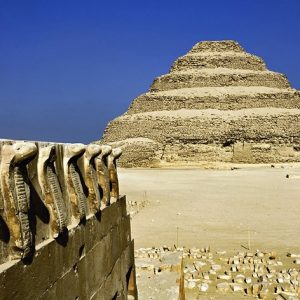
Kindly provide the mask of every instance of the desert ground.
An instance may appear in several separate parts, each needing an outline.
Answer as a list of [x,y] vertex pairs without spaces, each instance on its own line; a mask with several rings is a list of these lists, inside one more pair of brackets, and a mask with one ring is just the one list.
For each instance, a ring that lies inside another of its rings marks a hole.
[[[248,251],[255,252],[257,248],[265,253],[274,252],[284,256],[288,253],[300,253],[300,165],[276,165],[276,166],[246,167],[223,170],[181,169],[119,169],[120,192],[126,194],[128,202],[136,204],[136,210],[133,214],[131,226],[136,249],[167,246],[174,249],[174,245],[182,250],[182,247],[200,249],[208,246],[211,252],[224,251],[231,253],[242,251]],[[163,274],[159,279],[142,274],[137,276],[142,299],[175,299],[176,295],[163,294],[162,290],[167,290],[167,284],[172,291],[176,289],[175,278]],[[150,277],[157,291],[144,292],[143,287],[149,286]],[[166,276],[165,285],[159,286],[162,276]],[[137,265],[141,262],[137,256]]]

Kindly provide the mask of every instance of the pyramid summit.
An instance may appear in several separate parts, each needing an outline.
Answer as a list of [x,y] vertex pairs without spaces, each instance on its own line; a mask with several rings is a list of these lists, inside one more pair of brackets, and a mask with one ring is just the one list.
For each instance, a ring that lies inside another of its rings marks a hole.
[[123,148],[123,155],[118,163],[125,167],[153,167],[195,165],[218,162],[227,163],[259,163],[300,162],[300,92],[292,88],[285,75],[268,70],[264,62],[260,57],[247,53],[236,41],[205,41],[197,43],[187,54],[178,58],[173,64],[169,73],[156,78],[148,91],[134,99],[127,112],[109,123],[100,142]]

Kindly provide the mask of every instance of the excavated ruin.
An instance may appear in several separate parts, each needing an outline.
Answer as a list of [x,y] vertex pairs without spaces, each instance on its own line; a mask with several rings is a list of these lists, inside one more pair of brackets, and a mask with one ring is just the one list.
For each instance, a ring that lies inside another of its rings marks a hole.
[[261,58],[248,53],[235,41],[205,41],[196,44],[188,53],[175,61],[168,74],[157,77],[148,91],[135,99],[131,104],[127,112],[109,123],[100,142],[123,148],[123,155],[118,163],[124,167],[153,167],[195,165],[205,162],[258,163],[300,162],[300,92],[292,88],[285,75],[275,72],[269,71]]

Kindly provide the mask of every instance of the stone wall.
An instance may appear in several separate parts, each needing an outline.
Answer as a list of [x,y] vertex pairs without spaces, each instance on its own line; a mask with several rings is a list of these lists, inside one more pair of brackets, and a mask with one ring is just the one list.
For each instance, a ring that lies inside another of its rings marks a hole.
[[135,280],[134,247],[130,232],[130,218],[126,210],[126,198],[119,195],[119,189],[116,162],[122,151],[104,145],[62,144],[1,140],[0,145],[0,287],[0,299],[125,299],[130,298],[137,299]]
[[[280,109],[263,109],[253,109],[251,115],[246,109],[244,114],[242,111],[224,111],[210,110],[202,111],[202,118],[197,111],[191,112],[182,110],[180,115],[173,111],[165,112],[160,112],[126,115],[115,120],[110,126],[109,135],[118,141],[124,139],[125,148],[121,141],[113,144],[119,147],[123,147],[127,154],[120,159],[120,164],[127,167],[136,166],[162,166],[170,163],[187,164],[202,162],[214,162],[218,161],[236,163],[283,163],[300,161],[299,111],[290,109],[288,115]],[[130,137],[143,135],[144,139],[136,139],[130,144]],[[160,134],[163,127],[164,134]],[[123,131],[119,130],[122,125]]]

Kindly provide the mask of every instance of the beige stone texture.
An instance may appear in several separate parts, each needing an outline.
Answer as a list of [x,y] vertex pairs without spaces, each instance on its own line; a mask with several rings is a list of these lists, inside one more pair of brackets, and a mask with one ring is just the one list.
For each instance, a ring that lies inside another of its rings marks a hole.
[[22,142],[11,145],[3,145],[1,151],[0,178],[1,193],[2,195],[1,212],[4,220],[9,231],[9,242],[11,250],[10,256],[14,258],[24,258],[32,251],[33,243],[33,238],[29,226],[30,196],[30,192],[28,180],[28,175],[26,166],[31,159],[36,155],[37,151],[35,144],[31,143],[20,143]]
[[300,92],[291,87],[285,75],[269,71],[261,58],[247,53],[237,42],[231,41],[199,42],[185,55],[176,60],[169,73],[155,79],[149,91],[136,98],[131,104],[127,112],[109,123],[100,142],[123,148],[123,154],[120,160],[120,167],[155,167],[191,165],[203,162],[257,163],[300,162]]
[[24,268],[22,261],[14,261],[1,265],[0,282],[1,289],[0,293],[1,299],[77,299],[112,299],[117,292],[127,295],[127,287],[126,274],[134,267],[133,244],[130,235],[130,221],[123,208],[126,204],[125,197],[103,210],[100,222],[94,215],[85,224],[69,229],[68,240],[65,246],[61,245],[54,239],[50,239],[39,245],[32,263]]
[[119,198],[119,185],[117,171],[117,167],[116,160],[121,156],[122,152],[123,151],[119,148],[114,148],[108,157],[107,161],[108,163],[108,169],[110,184],[110,191],[111,199],[115,201]]
[[102,206],[106,206],[110,204],[110,188],[109,173],[107,163],[107,158],[110,154],[112,150],[112,147],[107,145],[101,145],[101,151],[99,155],[97,156],[95,161],[96,165],[96,169],[98,181],[99,188],[100,190],[101,204]]
[[83,177],[88,194],[87,199],[90,213],[94,214],[100,211],[101,206],[101,202],[100,193],[98,187],[98,183],[96,169],[95,160],[97,156],[101,153],[101,146],[94,144],[89,144],[86,148],[85,154],[79,158],[78,163],[81,173]]
[[[1,174],[0,191],[0,299],[127,299],[128,294],[137,300],[137,290],[135,281],[134,248],[131,236],[130,217],[127,213],[125,196],[119,196],[119,188],[116,161],[121,154],[121,149],[113,149],[109,146],[74,144],[59,144],[43,142],[21,142],[0,140],[0,170]],[[102,176],[108,187],[108,192],[105,204],[100,206],[100,189],[96,161],[102,152],[101,161],[107,167]],[[110,186],[113,199],[113,204],[110,200]]]
[[81,175],[77,164],[77,160],[84,155],[85,151],[85,146],[82,144],[65,144],[64,147],[64,157],[63,161],[64,179],[68,197],[71,204],[72,210],[72,220],[79,223],[87,214],[86,196],[84,194],[80,176]]
[[[38,158],[36,164],[31,165],[30,168],[32,180],[32,183],[43,202],[48,210],[50,226],[50,233],[52,237],[56,237],[66,229],[67,223],[67,214],[62,192],[59,182],[57,174],[57,170],[55,164],[57,157],[57,153],[55,145],[41,145],[39,148],[39,153]],[[36,166],[36,172],[33,171]]]

